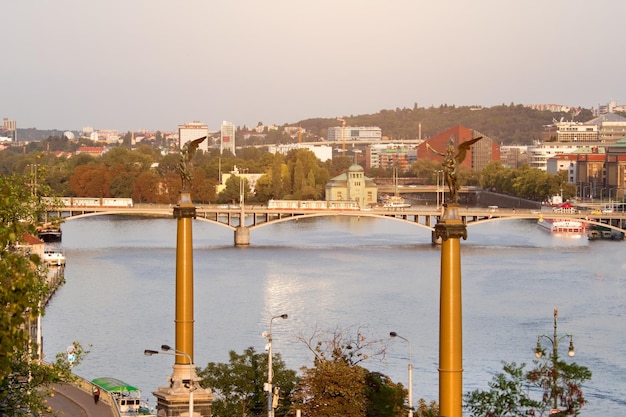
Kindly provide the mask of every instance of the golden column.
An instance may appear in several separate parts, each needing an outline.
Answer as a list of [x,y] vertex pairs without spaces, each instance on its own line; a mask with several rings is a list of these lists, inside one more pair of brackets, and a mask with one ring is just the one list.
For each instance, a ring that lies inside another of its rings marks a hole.
[[442,219],[435,225],[435,236],[442,239],[441,254],[440,302],[440,346],[439,369],[439,397],[440,415],[447,417],[462,417],[462,311],[461,268],[460,238],[467,239],[467,233],[466,226],[459,217],[457,204],[445,204]]
[[445,417],[462,417],[462,300],[461,277],[461,259],[460,238],[467,239],[467,229],[459,214],[458,198],[459,184],[457,180],[457,170],[473,144],[483,137],[472,138],[461,143],[455,148],[456,139],[451,136],[446,152],[439,152],[426,143],[426,147],[434,153],[443,156],[443,170],[450,195],[449,204],[444,204],[444,210],[441,218],[435,226],[434,242],[441,240],[440,313],[440,347],[439,370],[439,415]]
[[[182,189],[179,196],[179,201],[173,210],[173,217],[177,220],[175,306],[175,349],[163,344],[161,348],[164,352],[173,351],[175,356],[172,375],[168,378],[169,386],[159,387],[153,393],[157,399],[158,417],[211,417],[211,404],[215,396],[210,389],[204,389],[199,386],[194,361],[194,333],[193,248],[192,222],[196,215],[196,209],[192,202],[191,195],[189,191],[192,179],[190,167],[190,161],[198,146],[206,138],[201,138],[187,143],[182,150],[182,158],[178,168],[181,174],[182,182]],[[153,354],[159,352],[146,350],[145,354]]]
[[176,350],[187,353],[189,358],[182,355],[176,356],[176,364],[189,364],[190,359],[193,364],[194,350],[194,319],[193,272],[192,220],[196,215],[196,207],[192,204],[190,194],[186,192],[181,192],[179,204],[174,207],[173,215],[177,220],[176,270],[176,293],[175,334]]

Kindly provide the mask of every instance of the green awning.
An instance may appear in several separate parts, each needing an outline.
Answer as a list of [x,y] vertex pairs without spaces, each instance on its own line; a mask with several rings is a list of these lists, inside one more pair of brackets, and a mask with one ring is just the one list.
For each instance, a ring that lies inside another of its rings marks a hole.
[[119,393],[128,392],[140,392],[139,389],[124,382],[118,379],[110,377],[104,377],[100,378],[92,379],[92,383],[98,386],[107,391],[112,392],[121,392]]

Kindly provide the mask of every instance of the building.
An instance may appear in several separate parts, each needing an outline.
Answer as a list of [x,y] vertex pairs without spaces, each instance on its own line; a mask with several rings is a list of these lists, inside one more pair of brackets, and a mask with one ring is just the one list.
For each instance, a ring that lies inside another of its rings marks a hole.
[[603,114],[585,123],[586,124],[594,125],[598,126],[598,137],[600,143],[607,144],[611,144],[615,143],[626,136],[626,118],[614,113],[606,113],[608,114]]
[[[178,144],[180,149],[182,149],[186,143],[206,136],[208,138],[209,134],[208,126],[205,124],[198,121],[194,121],[189,123],[180,125],[178,127]],[[208,139],[203,141],[198,148],[204,151],[208,151]]]
[[467,141],[479,137],[483,138],[474,144],[468,151],[465,158],[461,163],[460,166],[480,172],[490,161],[500,161],[500,145],[490,138],[474,130],[459,125],[445,131],[422,143],[417,146],[417,160],[423,159],[432,160],[441,163],[443,157],[435,153],[428,149],[426,143],[439,152],[445,153],[451,140],[455,141],[455,146]]
[[346,126],[344,127],[334,127],[328,128],[327,137],[327,141],[335,141],[339,142],[344,141],[380,141],[382,138],[382,130],[378,127],[356,127]]
[[367,207],[377,203],[377,187],[373,180],[365,176],[363,167],[354,163],[349,167],[348,171],[330,179],[325,188],[326,201],[356,201],[360,207]]
[[16,122],[15,120],[11,120],[7,118],[3,118],[3,122],[1,130],[2,132],[6,132],[7,136],[6,137],[10,138],[10,141],[15,142],[17,142],[17,133]]
[[417,152],[416,145],[412,144],[371,144],[366,150],[365,165],[366,169],[377,168],[387,169],[396,168],[402,172],[408,171],[412,163],[417,161]]
[[107,148],[103,147],[92,147],[80,146],[75,152],[76,155],[83,154],[87,154],[96,157],[102,156],[103,154],[107,152]]
[[522,145],[514,145],[506,146],[504,145],[500,147],[500,161],[504,167],[513,169],[517,169],[528,163],[528,146]]
[[556,128],[556,138],[557,142],[598,142],[600,137],[599,132],[598,125],[594,123],[566,122],[555,122]]
[[226,121],[223,121],[220,132],[220,154],[224,152],[224,150],[229,150],[234,156],[236,152],[235,147],[235,137],[236,129],[234,124]]
[[290,151],[296,149],[307,149],[314,153],[317,158],[321,161],[324,162],[332,159],[332,147],[324,145],[317,146],[304,144],[279,144],[275,145],[269,145],[267,150],[271,153],[279,153],[285,155]]
[[239,171],[238,167],[235,165],[233,169],[230,173],[221,173],[221,183],[216,186],[216,194],[221,193],[226,187],[226,183],[230,178],[232,176],[236,176],[242,179],[246,179],[248,183],[250,194],[254,194],[256,188],[256,184],[259,178],[266,174],[254,173],[243,172]]

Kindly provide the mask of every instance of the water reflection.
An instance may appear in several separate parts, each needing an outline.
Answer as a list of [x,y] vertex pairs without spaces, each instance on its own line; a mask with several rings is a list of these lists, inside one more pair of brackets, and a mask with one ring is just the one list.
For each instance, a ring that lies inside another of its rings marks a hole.
[[[430,231],[391,220],[328,218],[283,223],[252,230],[250,248],[234,248],[232,230],[204,222],[194,222],[195,317],[195,362],[202,367],[210,361],[227,362],[229,349],[240,353],[250,345],[262,352],[266,342],[261,336],[271,316],[288,312],[289,320],[274,328],[274,348],[293,370],[311,364],[312,356],[295,338],[317,326],[330,329],[362,325],[372,338],[387,338],[391,329],[412,341],[414,373],[414,398],[438,399],[438,349],[439,249],[430,245]],[[464,338],[464,390],[485,389],[493,374],[502,370],[501,360],[532,363],[537,334],[550,332],[553,306],[560,307],[559,328],[576,336],[576,362],[593,370],[593,380],[584,388],[590,402],[581,415],[626,414],[622,393],[626,391],[626,336],[624,332],[626,259],[622,242],[558,239],[537,229],[533,222],[503,221],[468,227],[469,239],[462,242]],[[104,217],[69,221],[63,225],[63,248],[67,257],[66,284],[54,297],[44,319],[44,351],[51,357],[74,340],[95,345],[87,359],[75,371],[88,378],[115,376],[150,392],[167,381],[172,363],[145,359],[143,349],[174,343],[175,220]],[[406,381],[406,348],[391,343],[386,361],[367,365],[401,382]]]

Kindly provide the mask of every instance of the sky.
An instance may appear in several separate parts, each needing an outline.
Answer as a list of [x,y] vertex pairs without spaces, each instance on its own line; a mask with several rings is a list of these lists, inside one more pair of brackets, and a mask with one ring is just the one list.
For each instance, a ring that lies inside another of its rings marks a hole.
[[0,1],[0,117],[16,120],[18,128],[78,130],[88,126],[95,129],[176,131],[179,124],[195,121],[206,123],[210,130],[218,130],[223,120],[248,128],[259,123],[280,125],[318,117],[329,118],[376,113],[384,109],[421,107],[548,103],[595,108],[612,100],[626,105],[626,54],[622,48],[626,2],[615,0],[380,0],[56,0]]

